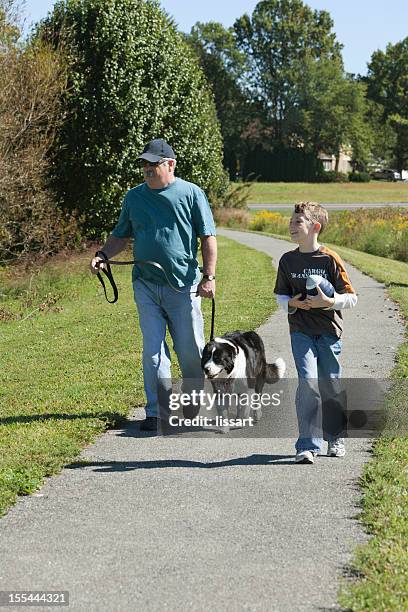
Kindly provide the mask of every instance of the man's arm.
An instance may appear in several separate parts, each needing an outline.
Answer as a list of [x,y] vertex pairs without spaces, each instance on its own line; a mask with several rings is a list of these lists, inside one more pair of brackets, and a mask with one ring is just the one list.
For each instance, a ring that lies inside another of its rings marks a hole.
[[[109,260],[110,259],[122,251],[126,248],[129,242],[130,238],[120,238],[110,235],[105,243],[101,249],[107,256]],[[103,258],[99,257],[94,257],[91,262],[90,266],[92,274],[98,274],[99,268],[104,266],[99,262],[103,262]]]
[[[217,258],[217,242],[215,236],[209,235],[211,236],[200,236],[203,265],[203,275],[215,275]],[[198,287],[198,295],[205,298],[213,298],[215,295],[215,280],[210,280],[203,278]]]

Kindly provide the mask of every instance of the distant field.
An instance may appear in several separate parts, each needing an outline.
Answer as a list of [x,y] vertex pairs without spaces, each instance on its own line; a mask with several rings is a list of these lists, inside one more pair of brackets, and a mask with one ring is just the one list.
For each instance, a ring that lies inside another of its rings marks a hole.
[[249,200],[249,204],[266,204],[270,203],[285,204],[303,200],[312,200],[329,203],[339,203],[398,202],[408,202],[408,183],[394,183],[378,181],[366,183],[254,183]]

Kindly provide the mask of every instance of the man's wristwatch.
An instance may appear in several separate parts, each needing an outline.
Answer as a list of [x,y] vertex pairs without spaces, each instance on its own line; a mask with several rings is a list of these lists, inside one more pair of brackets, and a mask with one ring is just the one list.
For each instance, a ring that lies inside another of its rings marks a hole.
[[210,281],[215,280],[215,275],[207,274],[203,274],[203,279],[210,280]]

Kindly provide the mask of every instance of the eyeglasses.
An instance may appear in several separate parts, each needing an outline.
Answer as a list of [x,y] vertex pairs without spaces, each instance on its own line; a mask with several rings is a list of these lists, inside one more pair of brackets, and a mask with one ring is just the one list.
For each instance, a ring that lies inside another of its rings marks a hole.
[[148,166],[157,167],[167,162],[167,160],[161,160],[157,162],[149,162],[148,160],[142,159],[141,162],[141,166],[144,167]]

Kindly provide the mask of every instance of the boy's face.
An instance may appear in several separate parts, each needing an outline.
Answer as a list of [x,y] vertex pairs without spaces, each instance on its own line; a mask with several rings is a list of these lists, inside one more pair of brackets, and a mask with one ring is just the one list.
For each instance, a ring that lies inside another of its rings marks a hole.
[[292,241],[301,244],[312,237],[316,234],[317,235],[320,229],[319,223],[317,223],[307,218],[304,213],[298,213],[294,212],[290,220],[289,228],[290,234]]

